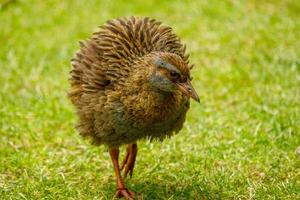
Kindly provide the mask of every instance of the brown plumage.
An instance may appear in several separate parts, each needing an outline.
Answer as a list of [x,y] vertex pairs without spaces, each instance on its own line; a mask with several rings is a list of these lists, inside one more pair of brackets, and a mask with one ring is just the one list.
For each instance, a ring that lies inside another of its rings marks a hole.
[[119,166],[117,161],[119,152],[118,147],[123,144],[128,144],[127,154],[121,167],[124,171],[124,177],[128,172],[132,175],[137,148],[136,141],[143,138],[156,139],[161,140],[176,133],[182,128],[189,105],[189,96],[199,101],[198,97],[190,83],[190,69],[188,56],[185,52],[185,47],[177,36],[173,33],[171,28],[153,19],[131,17],[111,20],[101,27],[99,31],[95,32],[89,40],[80,43],[81,47],[72,60],[72,68],[70,81],[71,85],[69,96],[77,111],[79,118],[78,130],[82,136],[88,137],[96,144],[105,144],[109,147],[117,177],[117,196],[123,196],[128,199],[133,198],[133,193],[126,189],[120,173]]

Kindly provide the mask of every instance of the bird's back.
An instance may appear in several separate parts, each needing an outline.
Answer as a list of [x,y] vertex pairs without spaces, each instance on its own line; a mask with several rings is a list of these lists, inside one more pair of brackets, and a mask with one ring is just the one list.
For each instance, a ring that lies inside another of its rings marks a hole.
[[179,38],[172,32],[172,28],[168,27],[153,19],[147,17],[143,18],[129,17],[131,18],[122,18],[108,21],[105,25],[101,26],[99,31],[95,32],[89,40],[80,43],[81,47],[72,60],[73,68],[71,72],[71,88],[69,95],[74,104],[78,104],[82,95],[86,93],[97,93],[104,91],[108,88],[110,89],[115,85],[122,85],[132,70],[134,63],[144,56],[152,52],[167,52],[176,54],[181,57],[184,61],[188,62],[189,55],[185,55],[185,46],[181,43]]

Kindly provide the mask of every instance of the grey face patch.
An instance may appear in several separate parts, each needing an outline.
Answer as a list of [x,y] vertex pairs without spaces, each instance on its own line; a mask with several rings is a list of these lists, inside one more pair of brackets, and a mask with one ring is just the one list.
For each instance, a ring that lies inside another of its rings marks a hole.
[[164,68],[171,72],[172,71],[173,71],[179,74],[180,76],[181,74],[181,72],[173,65],[167,62],[160,58],[158,58],[155,60],[155,64],[157,67]]
[[174,83],[172,83],[169,79],[165,77],[160,75],[159,73],[155,73],[155,74],[151,76],[150,81],[150,85],[154,88],[159,90],[160,91],[170,92],[174,91],[175,87]]

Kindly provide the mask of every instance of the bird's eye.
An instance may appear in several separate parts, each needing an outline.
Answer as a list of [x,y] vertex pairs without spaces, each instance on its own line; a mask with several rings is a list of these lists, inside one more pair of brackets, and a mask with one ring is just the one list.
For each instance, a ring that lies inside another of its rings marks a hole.
[[170,74],[173,78],[178,78],[180,76],[177,72],[173,71],[171,71]]

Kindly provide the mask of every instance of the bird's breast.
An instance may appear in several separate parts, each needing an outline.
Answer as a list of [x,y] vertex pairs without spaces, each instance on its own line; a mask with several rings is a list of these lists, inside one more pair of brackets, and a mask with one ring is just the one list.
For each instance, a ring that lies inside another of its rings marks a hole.
[[142,136],[140,135],[142,134],[150,135],[172,131],[174,127],[178,127],[178,123],[183,123],[185,116],[189,106],[189,102],[187,98],[184,97],[180,94],[171,96],[164,98],[160,96],[154,95],[149,95],[149,92],[145,91],[141,91],[138,93],[120,97],[120,101],[118,105],[118,108],[114,109],[112,115],[111,115],[116,131],[121,132],[126,132],[126,134]]
[[110,121],[113,129],[118,138],[122,138],[123,143],[130,143],[142,138],[157,138],[161,139],[173,134],[173,132],[178,132],[182,127],[189,104],[188,99],[181,95],[177,96],[171,96],[167,98],[163,98],[156,96],[149,96],[149,91],[148,93],[141,91],[140,92],[126,96],[120,94],[119,98],[116,98],[116,94],[112,96],[115,98],[109,100],[108,106]]

